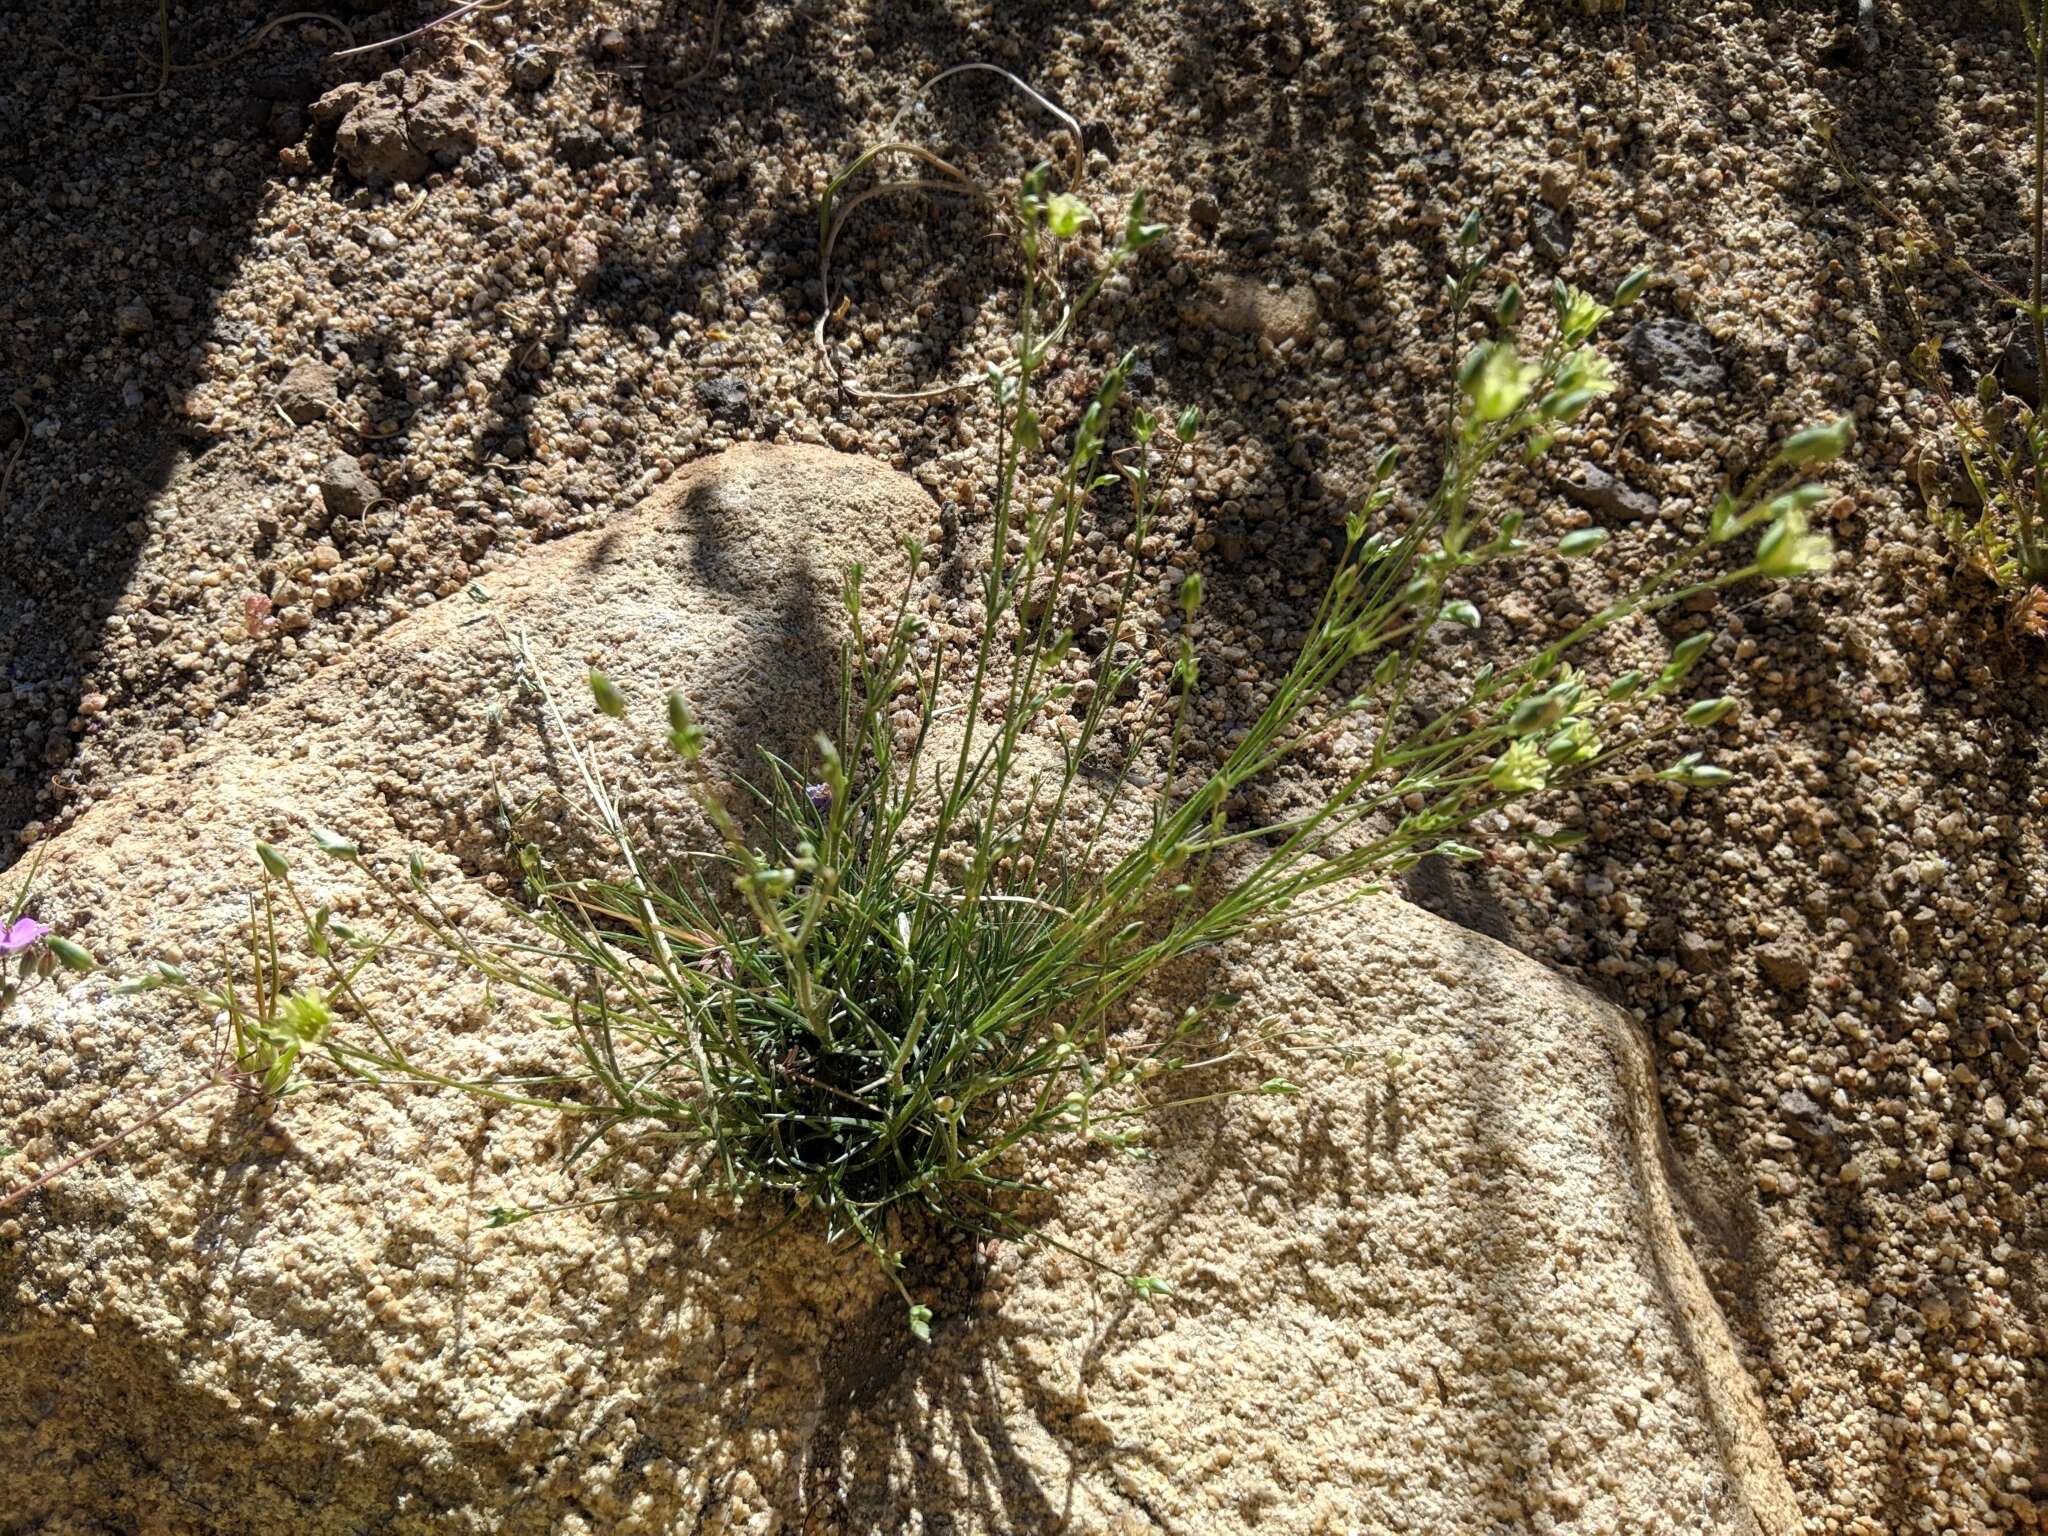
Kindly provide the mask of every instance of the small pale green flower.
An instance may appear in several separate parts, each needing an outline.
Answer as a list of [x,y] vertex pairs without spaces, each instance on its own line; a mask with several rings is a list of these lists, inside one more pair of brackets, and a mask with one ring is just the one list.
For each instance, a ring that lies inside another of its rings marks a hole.
[[1787,508],[1765,533],[1758,547],[1758,568],[1764,576],[1775,579],[1790,579],[1806,575],[1825,573],[1833,564],[1832,543],[1824,533],[1810,532],[1806,513],[1796,505]]
[[1562,337],[1565,345],[1575,347],[1584,342],[1612,312],[1609,306],[1601,303],[1582,290],[1566,287],[1560,317]]
[[1487,773],[1488,782],[1497,790],[1507,794],[1527,793],[1542,789],[1549,782],[1550,766],[1543,754],[1531,741],[1521,740],[1514,743],[1494,761]]
[[332,1023],[332,1014],[327,999],[319,990],[306,990],[294,994],[285,1000],[280,1010],[279,1019],[284,1031],[293,1038],[304,1043],[316,1042],[324,1037]]
[[1514,413],[1527,397],[1541,370],[1536,366],[1522,362],[1509,344],[1499,342],[1489,349],[1470,380],[1469,387],[1474,416],[1481,421],[1500,421]]
[[1556,387],[1560,390],[1591,390],[1601,394],[1611,393],[1613,386],[1610,364],[1606,357],[1592,347],[1580,347],[1567,357],[1559,372]]
[[1574,421],[1599,398],[1611,393],[1614,387],[1608,360],[1591,347],[1581,346],[1567,356],[1560,368],[1554,386],[1541,402],[1540,408],[1546,419],[1562,422]]
[[1063,238],[1070,238],[1078,232],[1084,223],[1092,221],[1093,213],[1083,201],[1069,193],[1057,193],[1046,201],[1046,212],[1048,225],[1054,235]]

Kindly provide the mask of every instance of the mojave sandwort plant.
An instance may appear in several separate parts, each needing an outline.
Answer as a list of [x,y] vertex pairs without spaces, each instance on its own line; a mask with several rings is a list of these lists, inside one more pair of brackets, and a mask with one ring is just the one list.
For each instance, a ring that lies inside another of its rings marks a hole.
[[[1476,217],[1457,231],[1446,293],[1455,335],[1483,313],[1490,334],[1459,360],[1443,464],[1427,500],[1404,512],[1396,454],[1382,454],[1358,499],[1299,654],[1229,744],[1197,752],[1189,712],[1202,687],[1202,576],[1180,582],[1163,686],[1147,686],[1137,636],[1163,498],[1202,430],[1192,408],[1170,420],[1126,401],[1127,354],[1057,428],[1042,390],[1057,339],[1071,334],[1107,279],[1161,237],[1137,198],[1084,281],[1067,275],[1094,217],[1041,166],[1023,180],[1007,211],[1022,261],[1022,293],[1012,351],[986,377],[996,437],[992,515],[971,662],[956,678],[912,609],[925,549],[907,549],[913,579],[878,603],[861,569],[846,572],[840,707],[803,766],[769,756],[740,784],[721,784],[707,765],[705,728],[680,689],[655,716],[715,840],[709,848],[643,848],[629,832],[619,789],[577,712],[639,718],[603,669],[567,691],[521,636],[508,636],[520,685],[572,769],[576,815],[607,849],[605,869],[559,869],[534,846],[516,847],[526,887],[485,925],[462,921],[431,895],[421,861],[317,830],[315,842],[380,888],[391,929],[364,934],[302,900],[285,853],[262,844],[263,895],[251,908],[249,963],[208,981],[159,965],[128,984],[186,996],[229,1022],[222,1081],[284,1094],[310,1060],[354,1079],[425,1081],[575,1118],[578,1155],[602,1165],[641,1131],[685,1152],[671,1180],[655,1188],[599,1187],[592,1200],[639,1199],[700,1187],[771,1199],[876,1254],[922,1336],[931,1315],[900,1278],[905,1213],[1004,1238],[1044,1234],[1015,1214],[1021,1151],[1055,1137],[1135,1152],[1161,1109],[1228,1093],[1295,1093],[1261,1066],[1267,1026],[1232,1020],[1228,996],[1144,1023],[1127,1006],[1167,966],[1335,901],[1432,853],[1467,860],[1473,827],[1529,796],[1647,774],[1699,790],[1730,776],[1675,739],[1708,731],[1736,707],[1730,698],[1675,699],[1712,635],[1691,634],[1656,668],[1594,682],[1569,661],[1592,636],[1746,581],[1792,579],[1827,567],[1831,554],[1806,513],[1825,493],[1802,477],[1844,451],[1847,421],[1793,435],[1745,487],[1720,496],[1704,529],[1549,644],[1467,675],[1450,704],[1419,708],[1417,678],[1435,637],[1480,627],[1470,573],[1531,550],[1519,511],[1488,515],[1481,478],[1539,455],[1611,387],[1595,336],[1649,281],[1631,273],[1608,304],[1560,283],[1536,316],[1512,283],[1479,305],[1488,266]],[[574,1061],[540,1078],[460,1079],[401,1049],[356,982],[388,950],[426,946],[563,1031]],[[1056,618],[1099,496],[1114,485],[1129,499],[1106,643],[1082,649]],[[1297,814],[1248,816],[1242,791],[1290,766],[1336,726],[1360,735],[1359,761]],[[1543,552],[1570,561],[1593,556],[1606,536],[1587,527]],[[279,913],[307,955],[279,955]]]

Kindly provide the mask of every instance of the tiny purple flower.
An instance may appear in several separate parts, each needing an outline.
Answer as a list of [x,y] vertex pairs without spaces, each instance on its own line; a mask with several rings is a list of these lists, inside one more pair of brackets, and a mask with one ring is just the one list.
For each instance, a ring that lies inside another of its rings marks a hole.
[[11,923],[0,927],[0,955],[12,955],[26,950],[52,931],[49,925],[38,922],[34,919],[24,916]]
[[701,953],[695,962],[695,969],[708,976],[714,976],[729,982],[734,979],[735,970],[731,954],[721,946],[714,946]]
[[832,802],[832,793],[829,784],[821,782],[808,785],[805,792],[814,809],[822,816],[829,814]]

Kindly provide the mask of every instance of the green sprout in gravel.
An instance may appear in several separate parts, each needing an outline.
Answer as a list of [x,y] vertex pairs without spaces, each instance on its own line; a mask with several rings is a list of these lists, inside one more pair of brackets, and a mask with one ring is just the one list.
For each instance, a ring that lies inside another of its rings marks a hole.
[[[1982,374],[1970,394],[1955,394],[1942,365],[1943,337],[1931,335],[1914,348],[1912,364],[1944,402],[1969,489],[1965,507],[1932,475],[1923,473],[1919,488],[1958,554],[2010,597],[2013,627],[2048,637],[2048,0],[2016,0],[2032,68],[2032,136],[2029,280],[2025,296],[2014,294],[1957,255],[1948,256],[1949,264],[2000,296],[2022,318],[2025,349],[2032,359],[2033,399],[2007,392],[1995,368]],[[1886,213],[1892,212],[1846,164],[1843,171]],[[1885,270],[1897,273],[1896,263],[1884,261]],[[2009,382],[2023,382],[2024,367]]]
[[[432,895],[416,855],[405,877],[340,836],[321,834],[322,851],[362,868],[410,930],[384,940],[344,934],[301,905],[282,855],[264,856],[331,969],[319,1046],[350,1075],[424,1079],[580,1117],[587,1151],[642,1131],[690,1151],[677,1185],[764,1197],[877,1255],[923,1337],[931,1315],[903,1281],[903,1219],[914,1215],[990,1237],[1055,1239],[1016,1213],[1030,1150],[1067,1139],[1130,1152],[1152,1115],[1234,1093],[1294,1093],[1261,1065],[1271,1032],[1231,1021],[1225,996],[1158,1021],[1131,1003],[1188,958],[1353,896],[1431,854],[1471,859],[1473,827],[1531,795],[1648,775],[1703,789],[1729,776],[1676,738],[1708,731],[1735,708],[1729,699],[1675,700],[1712,636],[1693,634],[1656,667],[1596,685],[1567,659],[1594,635],[1738,584],[1823,571],[1831,554],[1806,517],[1825,493],[1803,477],[1845,450],[1846,421],[1794,435],[1745,489],[1721,496],[1699,536],[1551,645],[1474,673],[1451,702],[1417,705],[1432,636],[1481,627],[1469,574],[1530,549],[1518,510],[1491,517],[1477,505],[1481,479],[1541,453],[1611,387],[1594,337],[1649,281],[1632,273],[1608,304],[1559,283],[1539,322],[1511,285],[1484,312],[1488,336],[1462,357],[1441,475],[1424,503],[1403,507],[1397,455],[1381,454],[1342,534],[1338,560],[1291,666],[1227,748],[1192,740],[1189,705],[1201,692],[1203,578],[1190,574],[1171,596],[1178,622],[1164,686],[1146,686],[1140,617],[1151,609],[1144,571],[1170,484],[1201,434],[1192,408],[1171,420],[1126,403],[1127,354],[1077,408],[1043,391],[1052,351],[1115,273],[1163,235],[1136,199],[1087,281],[1064,280],[1092,220],[1038,168],[1010,208],[1023,261],[1014,353],[988,371],[997,440],[992,520],[971,666],[949,668],[913,613],[913,580],[877,609],[860,568],[847,572],[840,714],[806,769],[772,756],[735,792],[708,770],[706,729],[679,692],[652,710],[597,671],[571,696],[516,636],[519,673],[574,776],[571,795],[608,848],[609,873],[562,869],[523,846],[524,899],[505,908],[513,936],[454,918]],[[572,1040],[581,1065],[554,1078],[451,1083],[399,1051],[351,986],[355,968],[396,944],[456,957],[502,996],[522,996]],[[572,699],[664,732],[717,843],[696,851],[640,847]],[[1130,518],[1106,641],[1084,655],[1055,619],[1102,490],[1121,484]],[[1341,729],[1365,742],[1355,762],[1296,815],[1247,820],[1244,795]],[[1486,269],[1477,219],[1461,227],[1447,289],[1454,335],[1473,328]],[[1548,550],[1567,561],[1592,557],[1605,535],[1582,528]],[[1150,814],[1117,818],[1142,781]],[[1127,1275],[1140,1295],[1166,1289],[1160,1277]],[[599,1199],[644,1199],[666,1190],[615,1189]],[[354,1016],[377,1038],[341,1041]]]
[[[197,985],[179,968],[160,961],[115,990],[127,994],[168,990],[205,1008],[219,1023],[208,1067],[157,1105],[95,1143],[12,1189],[0,1190],[0,1211],[16,1204],[80,1165],[99,1157],[188,1104],[225,1089],[273,1103],[295,1087],[294,1068],[302,1051],[325,1038],[333,1016],[319,990],[283,991],[277,917],[268,878],[260,906],[252,901],[247,929],[250,969],[239,982],[231,967],[213,987]],[[43,930],[36,972],[46,976],[58,967],[87,976],[102,969],[94,956],[80,945]],[[300,911],[310,947],[323,954],[322,923]],[[266,872],[283,872],[283,856],[259,843]],[[8,925],[15,930],[36,869],[33,864]],[[15,988],[0,985],[0,1009],[14,1000]],[[336,1062],[344,1062],[347,1046],[329,1045]],[[25,959],[22,976],[31,974]]]

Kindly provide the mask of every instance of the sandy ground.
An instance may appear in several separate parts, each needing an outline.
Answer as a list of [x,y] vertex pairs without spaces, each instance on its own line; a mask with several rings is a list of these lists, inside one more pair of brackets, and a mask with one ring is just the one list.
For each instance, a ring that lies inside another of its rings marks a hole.
[[[1928,527],[1910,473],[1941,458],[1934,398],[1906,372],[1914,309],[1979,367],[1997,358],[2011,313],[1902,244],[1891,222],[2011,283],[2018,269],[2027,103],[2015,39],[1965,7],[1885,8],[1874,61],[1836,53],[1832,7],[1653,4],[1594,19],[1547,7],[1178,4],[851,8],[760,3],[710,10],[520,5],[336,67],[322,29],[296,23],[139,101],[88,100],[157,83],[156,13],[145,5],[40,7],[0,110],[0,377],[28,424],[0,422],[0,452],[21,451],[0,516],[1,832],[25,845],[134,773],[192,750],[223,720],[534,543],[601,524],[680,464],[736,439],[821,440],[910,468],[942,502],[937,537],[977,523],[987,422],[979,404],[857,405],[811,353],[818,197],[833,167],[884,131],[930,74],[973,58],[1018,70],[1080,118],[1085,189],[1106,214],[1141,186],[1176,233],[1111,299],[1064,378],[1126,344],[1146,350],[1145,392],[1209,412],[1212,441],[1165,532],[1210,579],[1215,724],[1226,728],[1290,651],[1345,498],[1389,439],[1425,464],[1450,347],[1436,293],[1447,224],[1477,204],[1532,291],[1557,267],[1594,287],[1647,260],[1666,274],[1647,312],[1704,327],[1722,377],[1688,396],[1641,365],[1526,493],[1538,527],[1613,520],[1616,569],[1701,519],[1710,490],[1803,420],[1853,409],[1862,441],[1831,519],[1845,558],[1834,577],[1725,617],[1702,681],[1748,701],[1714,746],[1746,782],[1712,801],[1626,792],[1550,811],[1594,835],[1568,858],[1507,852],[1476,877],[1424,870],[1410,894],[1601,987],[1649,1024],[1703,1264],[1748,1352],[1813,1531],[2029,1530],[2048,1491],[2048,1387],[2039,1353],[2044,1113],[2040,659]],[[854,307],[831,331],[850,376],[898,385],[972,372],[1007,310],[1006,267],[971,213],[874,203],[841,273]],[[954,81],[908,123],[995,182],[1063,146],[1008,92]],[[341,168],[307,105],[334,83],[386,72],[425,165],[371,188]],[[1537,562],[1490,602],[1478,649],[1504,651],[1589,599],[1598,577]],[[264,12],[169,9],[177,64],[231,55]],[[1655,503],[1638,519],[1613,497],[1564,494],[1590,463]],[[365,42],[429,18],[395,8],[345,18]],[[1891,212],[1837,174],[1827,135]]]

